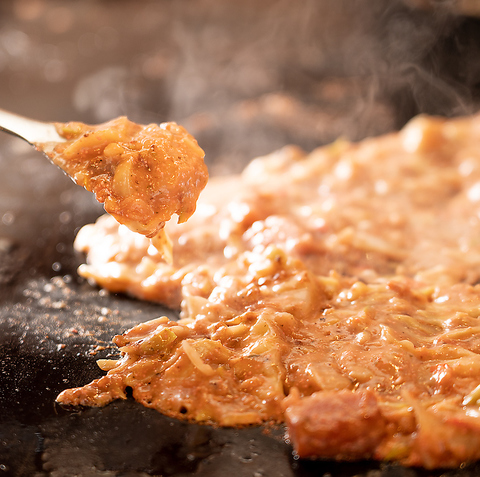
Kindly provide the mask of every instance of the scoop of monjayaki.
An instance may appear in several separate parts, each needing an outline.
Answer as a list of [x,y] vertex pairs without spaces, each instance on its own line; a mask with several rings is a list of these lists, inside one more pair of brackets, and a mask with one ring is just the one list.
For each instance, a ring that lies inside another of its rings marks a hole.
[[204,161],[204,152],[193,137],[182,127],[174,123],[151,124],[146,126],[133,123],[123,116],[100,125],[91,126],[77,122],[56,124],[59,134],[68,140],[58,145],[47,155],[79,184],[95,194],[98,201],[103,203],[106,211],[131,230],[152,238],[155,245],[165,252],[167,240],[163,232],[164,225],[174,214],[178,214],[179,222],[184,222],[193,214],[199,194],[207,183],[208,173]]

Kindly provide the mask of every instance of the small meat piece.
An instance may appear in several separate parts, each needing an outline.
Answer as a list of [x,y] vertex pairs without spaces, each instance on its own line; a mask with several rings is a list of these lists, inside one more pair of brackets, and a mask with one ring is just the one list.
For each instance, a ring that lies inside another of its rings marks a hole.
[[385,421],[379,409],[375,393],[371,391],[352,392],[348,390],[337,392],[318,392],[308,397],[302,399],[295,393],[287,397],[284,402],[286,408],[285,415],[289,435],[297,453],[301,457],[312,457],[319,456],[342,460],[352,460],[371,457],[386,433]]

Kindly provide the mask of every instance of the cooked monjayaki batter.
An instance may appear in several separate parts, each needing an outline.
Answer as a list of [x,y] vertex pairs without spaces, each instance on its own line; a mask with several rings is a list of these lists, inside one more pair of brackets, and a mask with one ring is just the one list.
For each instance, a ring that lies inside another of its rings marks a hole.
[[[100,125],[92,126],[77,122],[56,125],[58,133],[68,141],[59,144],[48,154],[52,160],[73,178],[75,182],[95,194],[98,201],[104,204],[105,210],[120,223],[125,225],[131,230],[149,237],[166,259],[171,260],[168,237],[163,232],[164,225],[174,214],[178,215],[180,224],[193,214],[200,191],[205,187],[208,176],[207,169],[203,161],[204,153],[195,140],[184,128],[174,123],[151,124],[146,126],[135,124],[123,116]],[[44,149],[40,143],[39,148]]]
[[449,120],[427,117],[414,118],[402,131],[356,144],[340,141],[307,154],[292,146],[252,162],[240,176],[213,178],[198,201],[196,212],[187,223],[166,225],[174,247],[172,264],[149,252],[150,243],[107,215],[80,230],[75,247],[87,253],[87,261],[78,272],[108,289],[181,309],[181,319],[175,322],[164,317],[139,325],[114,339],[121,353],[118,360],[100,360],[99,365],[108,374],[83,387],[64,391],[57,400],[68,405],[102,406],[117,398],[125,399],[129,388],[138,402],[173,417],[228,426],[286,421],[288,435],[299,456],[352,460],[370,458],[429,468],[459,465],[480,458],[480,230],[480,116]]

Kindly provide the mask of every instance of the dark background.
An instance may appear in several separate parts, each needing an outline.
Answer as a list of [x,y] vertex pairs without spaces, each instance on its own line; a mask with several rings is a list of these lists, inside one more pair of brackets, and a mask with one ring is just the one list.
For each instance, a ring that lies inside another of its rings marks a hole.
[[[398,130],[415,114],[464,115],[480,109],[480,22],[474,9],[460,11],[468,2],[399,1],[229,0],[106,0],[102,1],[2,0],[0,7],[0,108],[41,120],[98,123],[123,114],[140,123],[177,120],[194,135],[205,150],[211,175],[240,171],[249,160],[293,142],[308,151],[342,136],[354,140]],[[94,220],[103,211],[90,194],[77,186],[28,145],[5,134],[0,135],[0,475],[29,476],[149,476],[341,476],[471,476],[480,474],[479,467],[433,472],[367,462],[346,464],[294,460],[290,447],[282,441],[281,430],[223,430],[172,421],[129,400],[98,409],[74,413],[55,407],[54,398],[63,388],[81,385],[101,374],[94,361],[115,352],[110,343],[111,337],[142,321],[175,311],[103,292],[79,279],[75,271],[82,258],[73,253],[72,242],[79,227]]]

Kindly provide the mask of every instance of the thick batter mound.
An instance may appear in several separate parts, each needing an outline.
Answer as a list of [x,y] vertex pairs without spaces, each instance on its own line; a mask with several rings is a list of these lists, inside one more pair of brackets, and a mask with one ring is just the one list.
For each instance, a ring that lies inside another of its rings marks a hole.
[[480,269],[480,116],[451,120],[417,117],[400,132],[354,144],[341,141],[307,154],[293,147],[253,161],[240,176],[212,179],[189,222],[167,227],[173,243],[173,264],[168,264],[152,253],[147,240],[106,216],[80,230],[75,246],[88,254],[79,273],[106,288],[182,309],[178,323],[164,317],[137,326],[114,340],[122,354],[120,360],[98,362],[107,375],[83,387],[64,391],[57,400],[68,405],[102,406],[131,392],[140,403],[178,418],[229,426],[286,421],[290,440],[300,456],[351,460],[371,458],[427,467],[457,466],[480,458],[480,288],[478,284]]

